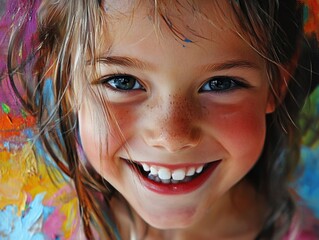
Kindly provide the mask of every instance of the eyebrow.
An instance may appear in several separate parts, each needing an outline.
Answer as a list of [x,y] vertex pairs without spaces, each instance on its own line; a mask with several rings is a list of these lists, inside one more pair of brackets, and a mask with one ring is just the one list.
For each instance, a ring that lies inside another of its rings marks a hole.
[[110,56],[106,57],[103,57],[97,58],[97,62],[104,64],[111,65],[116,65],[120,66],[129,67],[133,68],[146,70],[147,69],[151,69],[151,64],[146,63],[138,59],[129,57],[117,56]]
[[206,71],[211,71],[213,72],[218,71],[227,70],[235,68],[253,69],[257,70],[261,68],[256,64],[252,62],[245,60],[237,59],[235,60],[229,60],[221,63],[213,64],[209,64],[202,67],[201,70],[205,72]]
[[[110,65],[114,65],[128,67],[138,69],[142,69],[144,70],[153,68],[151,64],[142,61],[136,58],[129,57],[123,56],[110,56],[106,57],[99,57],[96,61],[100,63]],[[250,61],[249,61],[241,59],[235,59],[233,60],[228,60],[224,62],[205,65],[200,68],[202,72],[212,72],[232,69],[235,68],[240,68],[253,69],[257,70],[261,68],[255,63]]]

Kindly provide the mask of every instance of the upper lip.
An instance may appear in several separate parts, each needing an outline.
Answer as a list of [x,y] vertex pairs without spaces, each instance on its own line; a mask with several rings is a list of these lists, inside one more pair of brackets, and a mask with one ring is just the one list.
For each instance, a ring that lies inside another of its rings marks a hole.
[[126,158],[122,158],[121,156],[121,159],[131,162],[135,164],[141,165],[142,167],[142,164],[146,164],[150,166],[163,167],[172,170],[183,168],[192,167],[196,167],[208,164],[214,162],[222,160],[220,159],[205,162],[193,163],[184,163],[172,164],[153,162],[145,161],[141,161],[131,160]]

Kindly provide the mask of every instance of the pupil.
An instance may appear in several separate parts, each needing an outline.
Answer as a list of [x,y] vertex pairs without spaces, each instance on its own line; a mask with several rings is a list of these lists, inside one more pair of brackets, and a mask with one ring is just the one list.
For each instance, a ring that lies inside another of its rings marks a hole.
[[212,80],[210,83],[210,87],[215,90],[227,89],[231,87],[231,82],[227,80],[221,80],[215,79],[217,80]]
[[116,87],[120,88],[121,89],[128,90],[133,88],[135,83],[133,82],[135,81],[130,78],[120,78],[118,79],[117,79],[115,83]]

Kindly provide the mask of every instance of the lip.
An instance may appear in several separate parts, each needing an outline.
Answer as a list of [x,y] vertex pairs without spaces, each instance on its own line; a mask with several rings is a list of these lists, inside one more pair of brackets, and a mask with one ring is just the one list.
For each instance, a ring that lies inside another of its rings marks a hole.
[[194,191],[202,186],[211,175],[217,167],[221,161],[222,160],[217,160],[208,164],[201,174],[197,176],[193,179],[187,182],[173,183],[166,184],[158,182],[151,180],[147,177],[142,174],[141,173],[137,167],[127,161],[126,161],[130,167],[137,175],[144,186],[151,191],[161,194],[168,195],[186,194],[191,192]]

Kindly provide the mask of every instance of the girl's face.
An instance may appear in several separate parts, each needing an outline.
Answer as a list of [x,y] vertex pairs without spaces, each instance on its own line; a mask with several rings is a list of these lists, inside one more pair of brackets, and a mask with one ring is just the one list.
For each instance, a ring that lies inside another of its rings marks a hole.
[[[214,211],[214,207],[223,205],[223,201],[257,161],[263,148],[266,128],[264,116],[274,110],[273,100],[270,93],[264,61],[248,44],[232,31],[234,25],[219,17],[224,14],[231,14],[228,6],[221,6],[224,13],[218,13],[218,9],[207,1],[198,1],[203,15],[195,17],[187,7],[177,10],[171,5],[167,13],[169,17],[167,23],[161,22],[159,29],[155,25],[146,0],[132,11],[128,5],[116,5],[117,9],[108,8],[107,13],[113,16],[108,23],[110,35],[105,38],[112,43],[100,52],[98,63],[99,79],[94,79],[93,91],[103,96],[99,107],[107,105],[113,120],[92,117],[98,108],[88,96],[79,110],[80,135],[84,150],[89,160],[96,170],[125,197],[132,207],[151,225],[164,229],[189,227]],[[174,35],[168,27],[169,24],[181,34]]]

